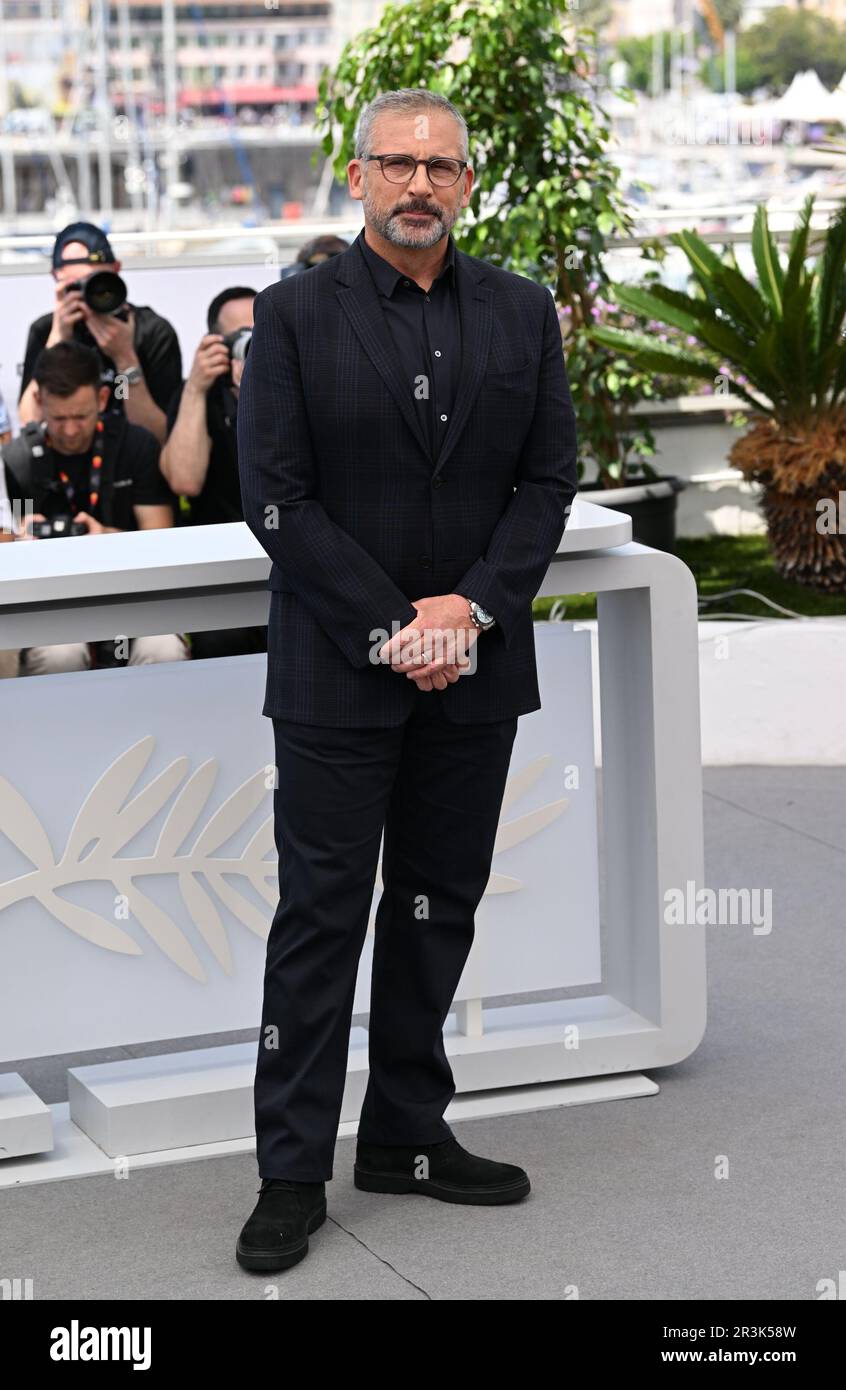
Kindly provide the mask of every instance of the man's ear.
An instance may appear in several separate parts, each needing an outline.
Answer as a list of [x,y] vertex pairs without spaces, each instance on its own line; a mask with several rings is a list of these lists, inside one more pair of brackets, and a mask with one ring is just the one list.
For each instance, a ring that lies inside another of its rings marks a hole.
[[110,388],[106,385],[101,385],[98,390],[98,409],[99,413],[103,413],[107,407],[110,395]]

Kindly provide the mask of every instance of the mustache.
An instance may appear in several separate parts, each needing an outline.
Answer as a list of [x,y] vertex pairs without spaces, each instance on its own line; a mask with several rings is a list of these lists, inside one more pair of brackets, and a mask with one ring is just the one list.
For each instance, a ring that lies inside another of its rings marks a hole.
[[395,215],[406,213],[424,213],[435,217],[439,217],[439,213],[430,206],[410,205],[397,209]]

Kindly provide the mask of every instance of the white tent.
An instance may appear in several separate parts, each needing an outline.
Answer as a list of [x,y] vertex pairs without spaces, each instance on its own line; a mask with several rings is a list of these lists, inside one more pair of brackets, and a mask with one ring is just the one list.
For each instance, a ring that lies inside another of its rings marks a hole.
[[838,112],[838,117],[845,126],[846,124],[846,73],[845,71],[832,95],[832,102]]
[[784,95],[768,106],[767,114],[777,120],[784,122],[802,122],[811,123],[843,120],[845,104],[842,93],[837,95],[826,88],[814,70],[808,70],[796,74]]

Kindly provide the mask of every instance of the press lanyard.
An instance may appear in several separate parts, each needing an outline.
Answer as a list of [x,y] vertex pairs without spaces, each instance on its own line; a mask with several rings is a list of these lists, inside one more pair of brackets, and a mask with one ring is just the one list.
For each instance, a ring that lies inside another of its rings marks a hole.
[[[99,502],[100,473],[103,464],[102,447],[102,442],[95,440],[94,451],[91,463],[89,479],[89,500],[88,510],[91,515]],[[74,504],[75,491],[70,478],[64,469],[59,468],[59,478],[65,486],[70,505]],[[96,436],[102,436],[104,431],[104,422],[99,418],[96,425]],[[50,447],[49,434],[45,442]],[[80,507],[74,507],[74,514],[79,511]]]

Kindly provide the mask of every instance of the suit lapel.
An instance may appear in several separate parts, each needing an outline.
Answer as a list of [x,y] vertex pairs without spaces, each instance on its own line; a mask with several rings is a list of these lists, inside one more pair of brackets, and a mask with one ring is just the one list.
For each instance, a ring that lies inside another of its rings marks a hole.
[[381,307],[378,293],[357,246],[353,244],[349,251],[336,258],[337,297],[365,351],[391,392],[405,420],[424,453],[435,465],[433,476],[440,471],[457,443],[479,390],[487,362],[492,325],[492,291],[482,285],[484,267],[455,248],[456,282],[461,323],[461,367],[451,421],[436,460],[432,459],[428,441],[421,426],[408,385],[401,372],[395,347]]

